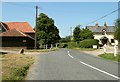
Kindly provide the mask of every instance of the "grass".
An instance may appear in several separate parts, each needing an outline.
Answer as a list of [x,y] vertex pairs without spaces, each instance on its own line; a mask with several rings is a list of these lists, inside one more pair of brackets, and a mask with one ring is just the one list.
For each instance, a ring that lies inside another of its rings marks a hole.
[[91,51],[96,50],[98,49],[90,48],[68,48],[71,49],[83,51]]
[[44,52],[55,51],[59,49],[57,48],[53,48],[51,49],[39,49],[27,50],[24,51],[28,52]]
[[27,73],[27,71],[31,65],[32,65],[34,61],[34,57],[26,55],[20,54],[4,54],[6,55],[2,55],[2,80],[24,80],[25,77]]
[[100,54],[99,57],[103,57],[102,58],[114,61],[120,62],[120,54],[118,55],[117,53],[117,56],[113,56],[115,55],[111,53],[107,53],[103,54]]

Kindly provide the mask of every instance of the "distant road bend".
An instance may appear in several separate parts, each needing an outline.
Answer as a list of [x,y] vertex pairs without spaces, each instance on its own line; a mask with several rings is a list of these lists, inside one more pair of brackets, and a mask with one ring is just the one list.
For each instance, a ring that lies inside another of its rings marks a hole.
[[30,69],[26,78],[26,80],[116,80],[120,79],[118,76],[118,64],[115,62],[110,61],[87,54],[78,51],[67,49],[59,49],[58,51],[54,51],[46,53],[41,55],[37,55],[37,60]]

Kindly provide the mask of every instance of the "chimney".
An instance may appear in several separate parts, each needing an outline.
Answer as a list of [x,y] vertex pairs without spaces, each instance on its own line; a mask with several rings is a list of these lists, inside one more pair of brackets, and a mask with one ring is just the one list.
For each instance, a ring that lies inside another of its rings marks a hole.
[[104,24],[105,28],[107,25],[105,21]]
[[98,22],[96,22],[95,26],[98,27]]

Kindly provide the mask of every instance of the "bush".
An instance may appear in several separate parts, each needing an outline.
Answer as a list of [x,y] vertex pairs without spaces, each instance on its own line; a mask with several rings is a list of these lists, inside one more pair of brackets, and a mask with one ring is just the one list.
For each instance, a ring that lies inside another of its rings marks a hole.
[[68,48],[72,48],[79,47],[76,42],[68,42]]
[[14,73],[9,77],[6,78],[6,80],[24,80],[25,76],[27,75],[27,71],[29,68],[30,64],[28,64],[23,67],[15,69]]
[[79,45],[79,47],[84,48],[92,48],[94,44],[95,45],[98,45],[99,41],[95,39],[87,39],[82,41],[81,41]]
[[59,43],[58,46],[60,48],[65,48],[69,45],[66,43]]

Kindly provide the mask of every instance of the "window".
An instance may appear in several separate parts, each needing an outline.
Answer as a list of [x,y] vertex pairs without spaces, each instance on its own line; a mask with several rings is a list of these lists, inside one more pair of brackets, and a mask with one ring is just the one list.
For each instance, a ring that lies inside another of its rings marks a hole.
[[27,40],[23,40],[24,44],[26,41]]
[[114,39],[111,39],[111,43],[115,43]]
[[105,35],[106,31],[104,28],[102,31],[102,35]]

